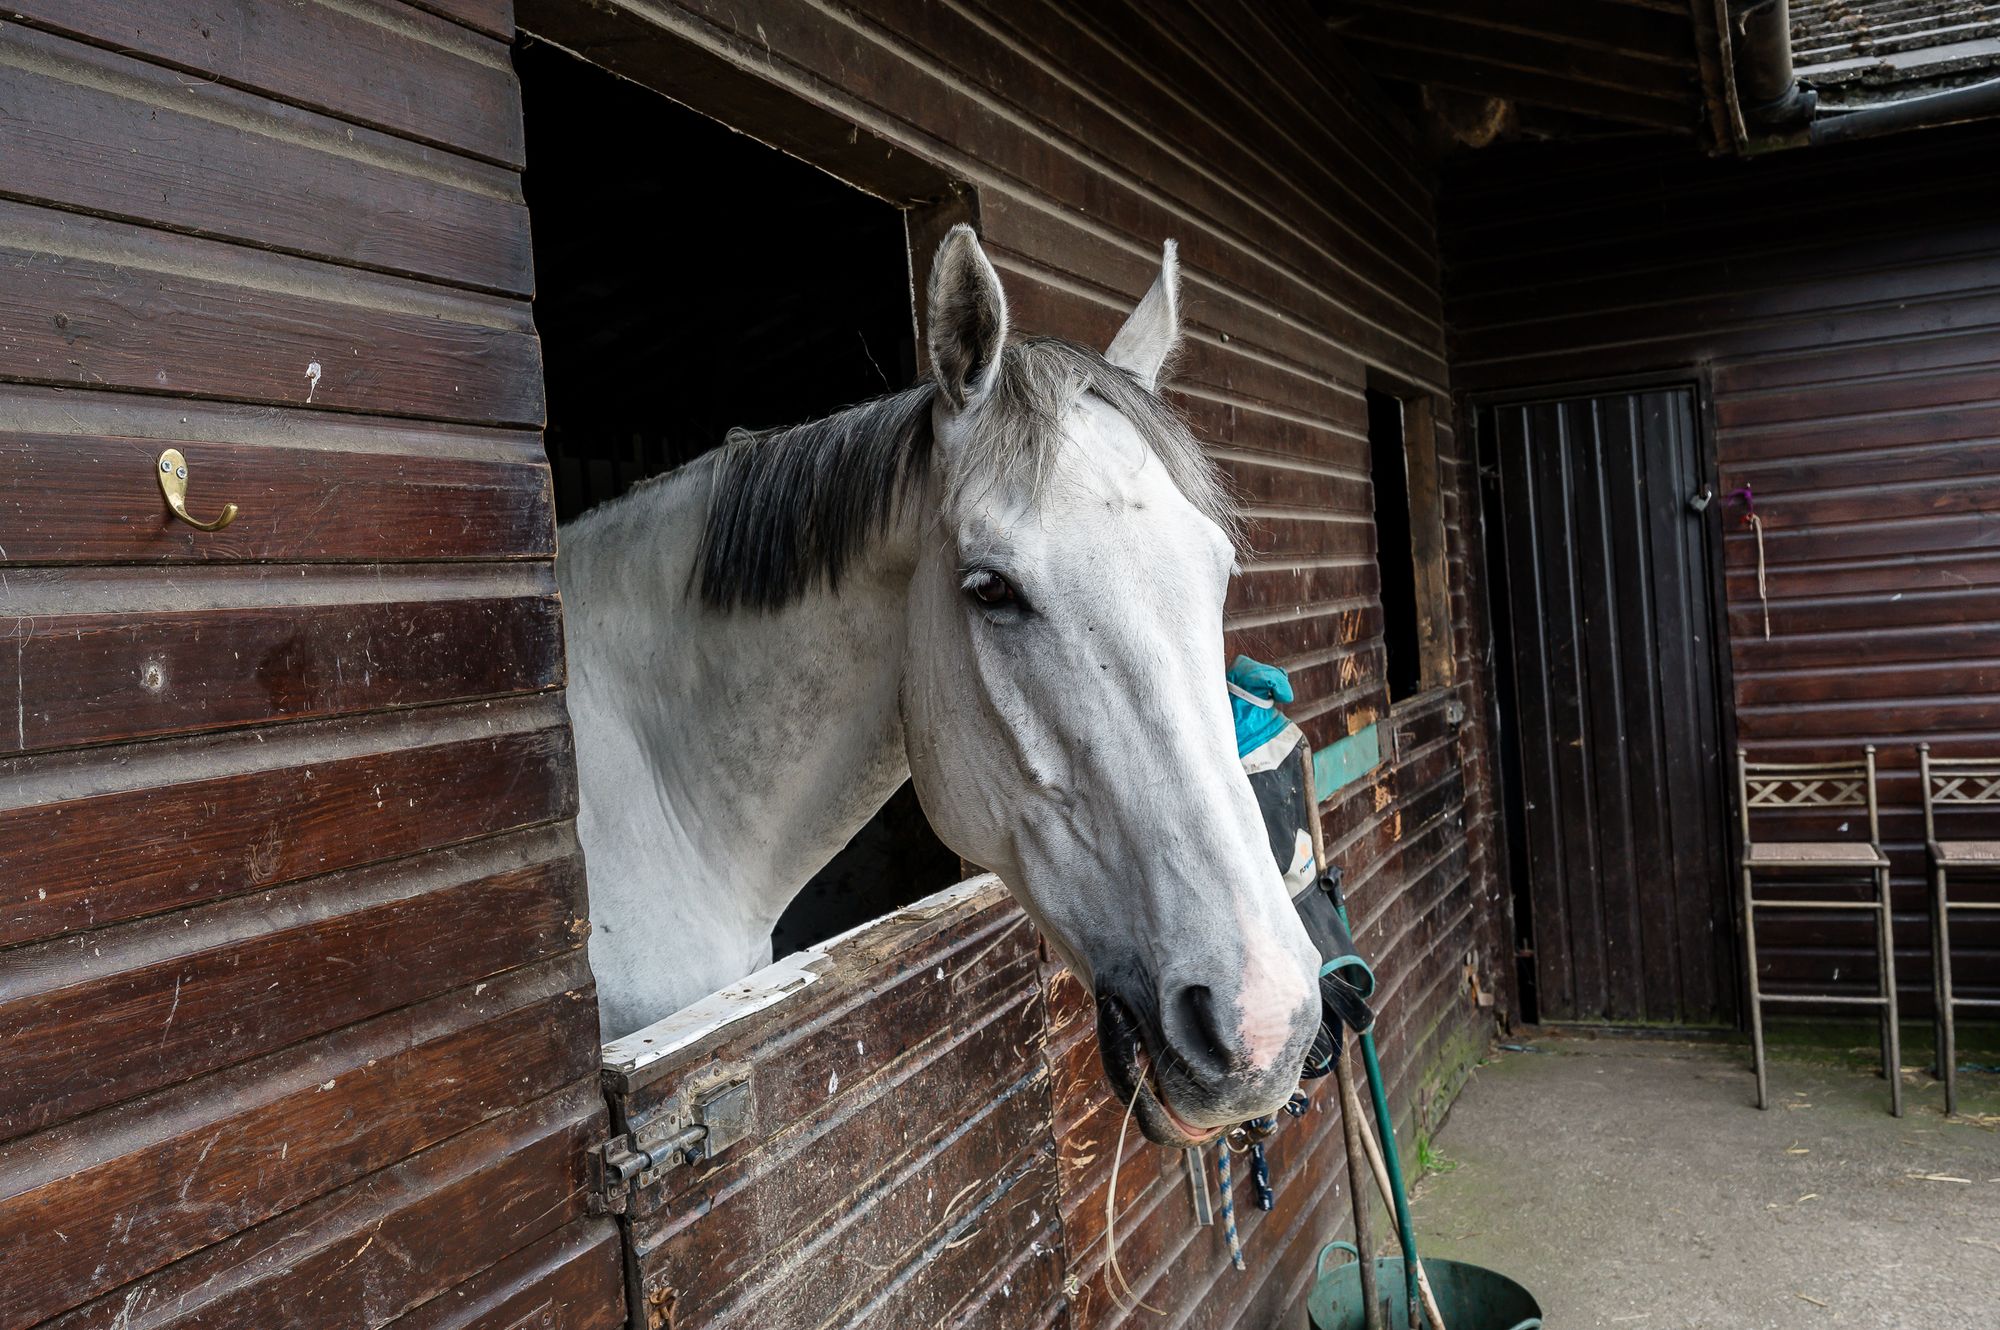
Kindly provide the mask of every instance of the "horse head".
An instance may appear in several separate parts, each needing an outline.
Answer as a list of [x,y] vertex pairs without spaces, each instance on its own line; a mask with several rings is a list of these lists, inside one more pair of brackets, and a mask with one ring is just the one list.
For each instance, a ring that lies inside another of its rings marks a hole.
[[922,526],[910,594],[900,706],[910,767],[926,814],[949,847],[998,874],[1095,996],[1105,1073],[1154,1141],[1189,1145],[1228,1125],[1274,1111],[1289,1095],[1318,1022],[1317,955],[1293,910],[1235,746],[1224,675],[1223,600],[1236,563],[1235,512],[1211,464],[1157,388],[1179,336],[1176,257],[1170,244],[1157,280],[1103,356],[1050,338],[1009,343],[1007,306],[997,274],[970,229],[959,227],[942,243],[931,280],[926,338],[934,381],[929,464],[934,517]]

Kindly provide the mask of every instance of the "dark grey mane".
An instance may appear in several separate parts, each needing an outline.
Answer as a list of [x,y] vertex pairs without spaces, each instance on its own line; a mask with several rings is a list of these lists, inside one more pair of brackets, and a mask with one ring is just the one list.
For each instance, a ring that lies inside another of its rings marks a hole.
[[[928,382],[797,426],[759,433],[735,431],[725,446],[692,465],[708,470],[711,497],[695,566],[703,601],[716,608],[780,609],[822,582],[834,589],[848,563],[891,522],[899,503],[923,482],[932,456],[935,385]],[[1046,475],[1063,421],[1082,393],[1093,393],[1131,422],[1187,498],[1235,539],[1239,520],[1234,502],[1182,419],[1162,397],[1094,351],[1060,339],[1035,337],[1007,347],[994,388],[979,410],[976,455],[998,475]],[[946,501],[955,504],[986,472],[946,477]]]

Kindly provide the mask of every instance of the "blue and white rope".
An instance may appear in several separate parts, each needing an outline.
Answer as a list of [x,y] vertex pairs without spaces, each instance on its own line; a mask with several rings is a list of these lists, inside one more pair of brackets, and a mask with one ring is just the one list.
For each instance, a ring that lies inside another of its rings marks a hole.
[[1220,1200],[1226,1238],[1233,1266],[1240,1271],[1246,1268],[1238,1236],[1233,1197],[1230,1152],[1227,1141],[1218,1141],[1218,1164]]

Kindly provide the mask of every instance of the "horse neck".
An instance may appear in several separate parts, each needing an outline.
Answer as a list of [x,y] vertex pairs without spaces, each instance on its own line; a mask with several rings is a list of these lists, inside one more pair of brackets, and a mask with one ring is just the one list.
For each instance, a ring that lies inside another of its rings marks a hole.
[[[898,705],[905,640],[905,615],[916,544],[915,520],[904,517],[844,570],[837,593],[821,586],[780,610],[720,610],[702,603],[692,574],[707,504],[706,485],[667,479],[566,530],[559,573],[570,630],[571,712],[576,723],[583,822],[619,820],[621,833],[593,836],[585,825],[595,915],[599,893],[631,894],[625,914],[661,916],[662,927],[688,935],[692,911],[711,917],[716,931],[741,935],[715,944],[762,947],[782,909],[909,776]],[[728,962],[735,978],[756,955]]]

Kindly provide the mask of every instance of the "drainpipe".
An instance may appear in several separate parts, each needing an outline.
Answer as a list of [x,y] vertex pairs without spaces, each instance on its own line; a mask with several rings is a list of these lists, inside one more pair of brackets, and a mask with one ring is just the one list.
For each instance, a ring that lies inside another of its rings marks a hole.
[[1747,4],[1733,5],[1729,14],[1738,96],[1746,128],[1754,135],[1784,135],[1804,127],[1813,117],[1818,96],[1798,82],[1792,64],[1788,0],[1752,0]]
[[1724,48],[1732,62],[1734,98],[1748,153],[1807,143],[1840,142],[2000,114],[2000,79],[1897,101],[1851,107],[1819,106],[1816,93],[1798,81],[1792,64],[1788,0],[1716,0],[1724,25]]

